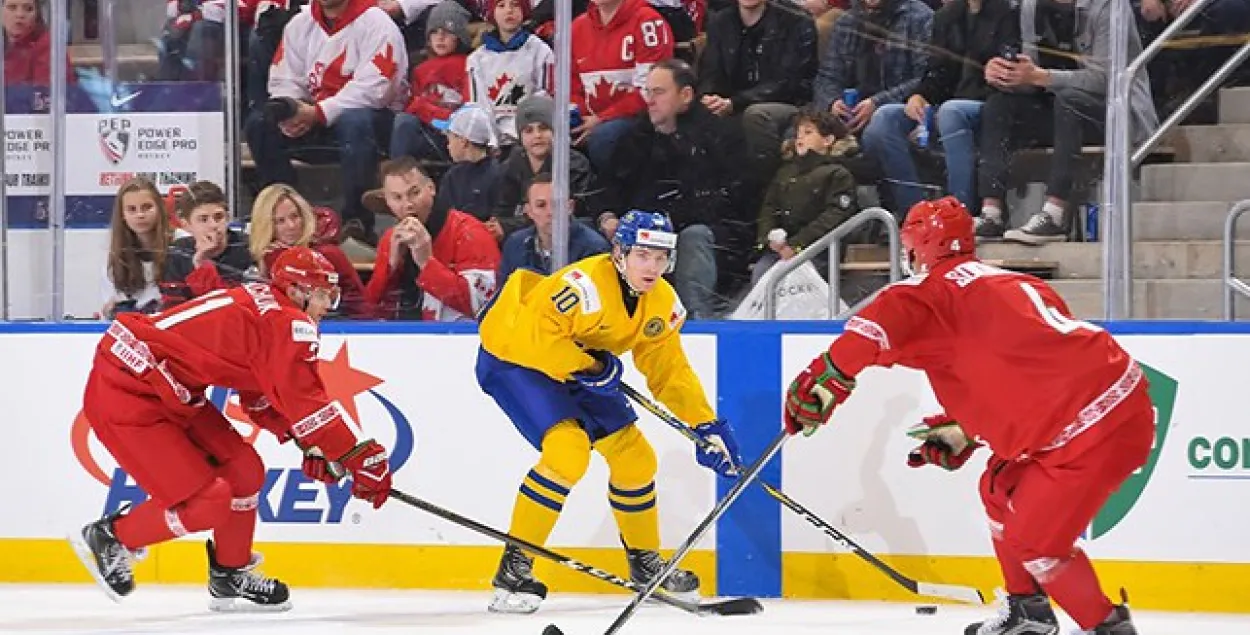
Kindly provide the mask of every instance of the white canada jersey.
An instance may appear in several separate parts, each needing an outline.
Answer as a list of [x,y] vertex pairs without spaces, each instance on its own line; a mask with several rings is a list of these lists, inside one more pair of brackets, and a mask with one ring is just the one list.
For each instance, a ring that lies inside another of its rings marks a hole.
[[469,77],[470,101],[478,104],[494,113],[497,129],[504,138],[513,142],[520,138],[515,126],[515,116],[519,102],[526,97],[537,92],[554,93],[554,53],[541,38],[528,33],[525,41],[514,48],[484,44],[469,55],[466,61],[466,70]]
[[346,11],[329,27],[316,3],[300,12],[285,27],[281,44],[273,59],[268,87],[270,96],[312,100],[316,105],[320,119],[327,126],[332,125],[345,110],[362,108],[402,110],[407,101],[408,91],[404,74],[408,66],[408,56],[401,32],[391,18],[371,0],[349,0]]

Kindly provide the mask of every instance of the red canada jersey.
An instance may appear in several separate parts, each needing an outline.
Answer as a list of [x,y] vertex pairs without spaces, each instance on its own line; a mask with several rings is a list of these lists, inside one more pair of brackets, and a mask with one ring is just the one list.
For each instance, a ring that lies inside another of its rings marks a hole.
[[204,403],[204,393],[209,385],[236,389],[254,422],[283,438],[289,434],[307,446],[318,445],[327,456],[338,457],[357,445],[347,410],[337,401],[330,401],[317,370],[319,334],[316,324],[286,297],[265,284],[248,284],[230,289],[214,291],[157,314],[125,313],[112,323],[98,345],[94,373],[103,364],[110,367],[107,372],[125,372],[141,381],[125,384],[145,387],[143,391],[159,398],[174,412],[190,413],[193,408],[214,406]]
[[674,51],[673,35],[667,21],[644,0],[625,0],[608,22],[604,23],[598,7],[593,4],[572,22],[571,49],[573,68],[571,93],[583,116],[594,115],[605,121],[634,115],[646,108],[641,93],[648,73],[654,63],[673,57]]
[[969,436],[981,439],[1003,458],[1017,458],[1057,449],[1098,423],[1145,382],[1140,368],[1107,332],[1095,325],[1074,319],[1061,297],[1038,278],[993,267],[970,257],[942,262],[926,275],[916,276],[890,285],[846,325],[845,331],[828,349],[833,365],[852,378],[867,366],[903,365],[926,372],[939,403]]

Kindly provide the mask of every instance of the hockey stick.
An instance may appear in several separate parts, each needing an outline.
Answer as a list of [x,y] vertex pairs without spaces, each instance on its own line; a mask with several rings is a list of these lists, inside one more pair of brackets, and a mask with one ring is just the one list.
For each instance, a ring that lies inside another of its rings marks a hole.
[[[675,570],[682,559],[692,550],[695,545],[759,475],[768,462],[780,451],[790,435],[784,429],[771,443],[764,453],[751,465],[730,490],[679,547],[665,566],[634,598],[631,602],[605,631],[604,635],[615,635],[637,611],[643,602],[655,593],[662,582]],[[562,631],[554,624],[550,624],[543,630],[543,635],[563,635]]]
[[[974,587],[924,582],[908,577],[884,562],[876,556],[856,543],[846,535],[776,488],[761,479],[760,483],[767,493],[790,510],[819,529],[835,542],[853,553],[914,594],[949,599],[972,604],[986,604],[982,592]],[[622,391],[638,404],[681,433],[701,448],[707,450],[712,445],[659,405],[630,386],[622,384]]]
[[[519,548],[610,584],[638,593],[644,591],[644,586],[516,537],[396,489],[390,489],[390,497],[450,522],[494,539]],[[655,595],[656,600],[687,612],[701,616],[714,615],[724,616],[753,614],[763,610],[762,605],[753,598],[738,598],[701,602],[686,601],[661,592]]]

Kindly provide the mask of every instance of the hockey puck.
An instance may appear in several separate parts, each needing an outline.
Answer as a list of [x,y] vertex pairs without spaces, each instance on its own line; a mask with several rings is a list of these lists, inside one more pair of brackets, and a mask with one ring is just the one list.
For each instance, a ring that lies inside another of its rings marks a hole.
[[938,609],[937,605],[922,605],[915,608],[915,613],[922,615],[933,615],[937,613]]

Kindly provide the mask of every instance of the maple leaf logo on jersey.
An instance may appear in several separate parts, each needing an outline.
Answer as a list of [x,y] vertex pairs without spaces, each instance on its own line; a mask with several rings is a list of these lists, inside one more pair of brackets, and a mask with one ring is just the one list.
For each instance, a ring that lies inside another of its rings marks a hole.
[[393,44],[388,43],[384,52],[380,52],[374,56],[373,62],[383,76],[392,79],[394,79],[397,66]]
[[352,75],[344,72],[347,54],[345,50],[334,58],[328,66],[318,63],[314,66],[309,82],[310,92],[316,101],[321,101],[337,94],[351,79]]
[[514,83],[512,78],[505,72],[497,77],[493,85],[488,88],[487,92],[488,98],[496,105],[502,104],[501,97],[505,94],[505,90]]
[[619,97],[628,93],[630,89],[629,85],[624,86],[611,80],[605,75],[600,75],[590,86],[588,93],[588,104],[592,112],[601,112],[610,107]]

